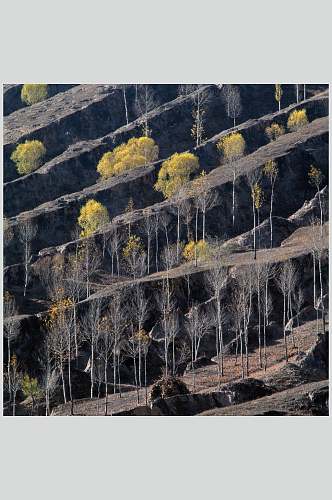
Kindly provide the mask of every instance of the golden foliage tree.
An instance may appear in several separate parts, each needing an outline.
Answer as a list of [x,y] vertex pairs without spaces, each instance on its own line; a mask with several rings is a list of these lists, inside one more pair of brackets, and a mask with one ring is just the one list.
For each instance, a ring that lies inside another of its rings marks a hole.
[[28,140],[24,142],[26,143],[19,144],[13,152],[10,158],[16,165],[17,172],[21,175],[25,175],[30,173],[37,169],[42,163],[43,158],[46,154],[46,150],[42,142],[35,140]]
[[48,97],[48,84],[24,84],[21,91],[21,99],[25,104],[30,105],[35,104],[44,100]]
[[294,110],[289,116],[287,124],[287,128],[291,131],[296,131],[308,124],[308,120],[306,111],[305,109],[301,109],[299,110]]
[[191,261],[204,260],[208,259],[210,255],[210,249],[209,245],[206,241],[202,240],[199,240],[196,244],[196,242],[192,240],[184,247],[183,254],[184,259],[189,262]]
[[286,132],[283,126],[276,123],[272,123],[270,126],[266,127],[265,132],[266,135],[271,142],[275,140]]
[[323,222],[323,212],[321,196],[320,189],[323,179],[323,175],[320,169],[316,167],[313,165],[311,165],[308,173],[309,183],[315,187],[316,187],[318,195],[319,200],[320,212],[320,228],[321,236],[322,238]]
[[235,184],[238,173],[236,162],[244,155],[246,143],[243,137],[240,132],[235,132],[221,138],[218,142],[217,147],[218,151],[222,154],[225,162],[230,164],[232,169],[233,177],[232,202],[232,222],[234,228],[235,222]]
[[100,203],[93,199],[90,199],[81,209],[80,214],[78,218],[78,225],[82,228],[81,237],[87,237],[89,236],[109,222],[109,216],[107,208]]
[[199,169],[199,162],[198,157],[193,154],[188,152],[182,153],[175,153],[167,160],[163,162],[159,172],[157,182],[154,187],[156,190],[162,192],[165,198],[168,198],[172,196],[183,186],[188,183],[191,174],[192,174]]
[[145,265],[145,254],[144,247],[141,240],[139,236],[135,235],[131,235],[128,240],[127,243],[123,249],[123,255],[128,267],[129,272],[133,275],[134,281],[138,275],[142,275],[144,271]]
[[122,174],[124,172],[137,167],[144,166],[158,159],[159,149],[155,142],[152,138],[144,136],[145,137],[131,138],[129,141],[118,146],[112,151],[105,153],[102,157],[97,166],[97,170],[102,178],[106,179],[113,176]]
[[282,87],[281,84],[275,84],[275,98],[278,103],[279,108],[279,112],[281,108],[281,100],[283,93]]
[[39,386],[37,378],[30,377],[28,374],[25,374],[22,379],[22,391],[25,397],[30,397],[32,401],[32,412],[33,414],[34,410],[37,400],[41,398],[42,394],[42,390]]
[[274,188],[278,173],[278,166],[276,161],[274,160],[270,160],[268,161],[267,161],[263,169],[265,176],[269,179],[271,187],[270,210],[270,243],[271,249],[273,246],[273,237],[272,216],[273,206],[274,192]]

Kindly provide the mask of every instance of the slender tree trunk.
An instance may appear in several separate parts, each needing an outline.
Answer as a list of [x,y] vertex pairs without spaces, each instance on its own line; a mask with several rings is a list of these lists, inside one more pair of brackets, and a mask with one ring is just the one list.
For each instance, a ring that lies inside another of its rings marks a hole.
[[155,251],[155,264],[157,273],[159,271],[158,260],[158,249],[159,251],[158,244],[158,229],[157,224],[156,222],[155,237],[156,246]]
[[74,405],[72,395],[71,373],[71,333],[69,328],[68,341],[68,378],[69,394],[71,406],[70,407],[70,411],[71,417],[74,413]]
[[236,172],[235,167],[233,167],[233,174],[232,193],[232,223],[233,229],[234,231],[235,223],[235,190]]
[[236,125],[236,118],[234,115],[233,120],[233,127],[237,126]]
[[120,356],[118,356],[117,363],[118,382],[119,397],[121,398],[122,397],[121,386],[120,368]]
[[256,212],[255,208],[254,199],[253,200],[252,206],[253,212],[253,217],[254,223],[253,234],[254,252],[254,260],[256,260]]
[[223,335],[221,321],[221,316],[220,299],[219,292],[217,295],[217,306],[218,326],[218,336],[220,344],[221,363],[220,370],[220,375],[224,377],[224,354]]
[[28,281],[28,253],[27,242],[25,245],[25,276],[24,293],[24,298],[26,295],[26,293]]
[[116,367],[116,357],[115,346],[114,344],[113,353],[113,394],[117,393],[116,392],[116,372],[117,374]]
[[16,391],[14,391],[13,396],[12,411],[13,416],[15,416],[16,410]]
[[145,352],[144,359],[144,379],[145,393],[145,397],[146,407],[147,405],[148,398],[147,387],[147,355]]
[[150,254],[151,236],[149,231],[147,241],[147,273],[149,276],[150,272]]
[[128,117],[127,101],[126,96],[126,92],[125,88],[121,89],[123,90],[123,96],[125,109],[126,119],[126,124],[128,125],[129,122]]
[[139,404],[139,390],[137,376],[136,358],[135,356],[134,356],[133,355],[134,367],[134,376],[136,389],[137,395],[137,404]]
[[321,239],[323,236],[323,214],[322,207],[321,196],[320,191],[318,186],[319,207],[320,205],[320,233]]
[[323,299],[323,286],[322,275],[321,262],[321,258],[319,255],[318,262],[319,270],[320,288],[320,296],[322,315],[322,319],[323,333],[325,333],[325,313]]
[[60,370],[62,382],[63,394],[64,399],[64,403],[67,403],[66,392],[65,388],[65,384],[63,368],[63,362],[61,357],[60,362]]
[[262,361],[261,342],[261,307],[260,288],[260,278],[258,278],[258,290],[257,288],[258,294],[258,335],[259,355],[259,365],[261,369],[262,367]]
[[94,339],[93,337],[91,344],[91,357],[90,376],[90,399],[94,398],[93,397],[94,378]]
[[203,229],[202,227],[203,233],[202,238],[205,243],[205,229],[206,213],[206,209],[204,208],[202,212],[203,224]]
[[108,386],[107,367],[107,363],[106,358],[105,356],[104,367],[104,374],[105,392],[105,398],[104,415],[107,416],[108,414]]
[[117,274],[119,278],[120,275],[120,267],[119,258],[118,249],[116,252],[117,268]]
[[10,370],[11,356],[11,350],[10,339],[10,335],[8,335],[7,339],[8,353],[7,372],[8,382],[9,400],[10,402],[11,400],[11,374]]
[[271,189],[270,208],[270,246],[272,249],[273,245],[273,227],[272,216],[273,206],[274,188],[274,183],[271,183]]
[[279,109],[279,113],[281,110],[281,100],[278,101]]
[[284,340],[285,358],[287,364],[288,362],[288,350],[287,345],[286,328],[285,330],[286,322],[286,292],[283,292],[283,326],[284,336]]
[[296,84],[296,102],[299,103],[299,84]]
[[306,100],[306,84],[304,84],[303,87],[303,99]]
[[244,371],[244,365],[243,348],[243,333],[241,329],[240,332],[240,347],[241,365],[241,376],[243,380],[245,376]]
[[177,209],[177,264],[179,261],[179,252],[180,234],[180,208],[178,204]]
[[319,319],[317,303],[316,284],[316,260],[314,251],[312,252],[313,262],[313,295],[314,307],[316,311],[316,333],[318,336],[319,328]]

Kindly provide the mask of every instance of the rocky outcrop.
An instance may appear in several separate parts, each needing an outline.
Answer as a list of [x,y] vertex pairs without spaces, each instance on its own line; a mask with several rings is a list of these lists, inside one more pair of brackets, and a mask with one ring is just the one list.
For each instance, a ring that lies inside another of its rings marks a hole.
[[202,416],[302,416],[307,416],[311,415],[320,416],[325,416],[329,415],[329,384],[327,379],[326,381],[315,382],[283,391],[278,393],[239,405],[230,406],[226,408],[219,408],[201,413]]

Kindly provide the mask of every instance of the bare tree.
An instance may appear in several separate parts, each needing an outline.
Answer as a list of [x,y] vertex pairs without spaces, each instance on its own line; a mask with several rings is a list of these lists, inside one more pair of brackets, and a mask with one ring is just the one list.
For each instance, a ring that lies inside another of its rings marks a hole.
[[245,266],[241,266],[238,270],[236,277],[238,292],[239,307],[241,308],[242,312],[242,319],[244,338],[245,347],[246,363],[246,376],[250,375],[249,374],[249,370],[248,333],[248,328],[252,312],[252,306],[254,286],[254,268],[252,264]]
[[[324,257],[327,252],[325,241],[327,238],[327,231],[326,227],[322,227],[319,220],[314,218],[311,220],[310,239],[310,243],[309,243],[313,259],[314,283],[314,306],[317,312],[317,334],[318,332],[318,321],[319,307],[321,310],[321,316],[323,328],[323,332],[325,332],[325,315],[323,283],[322,262]],[[319,281],[320,291],[320,295],[318,299],[316,289],[316,260],[318,264]]]
[[50,334],[46,329],[43,344],[40,354],[39,360],[42,370],[43,374],[42,375],[41,386],[45,396],[45,415],[49,416],[51,412],[50,407],[50,400],[54,392],[58,385],[58,372],[52,355],[52,351],[50,339]]
[[21,243],[23,247],[23,257],[25,272],[24,294],[24,298],[26,295],[26,290],[28,285],[29,277],[29,268],[31,256],[31,244],[37,233],[37,226],[30,220],[26,219],[19,224],[18,229],[18,236]]
[[218,362],[218,385],[220,390],[221,378],[224,374],[224,345],[222,323],[223,325],[221,306],[221,290],[227,284],[228,272],[226,267],[224,267],[220,258],[215,261],[213,268],[206,274],[207,286],[208,288],[213,295],[212,296],[215,301],[217,314],[216,343],[216,351]]
[[120,275],[120,263],[119,254],[122,242],[122,238],[119,232],[116,224],[112,225],[112,226],[107,238],[106,247],[108,253],[111,259],[111,272],[114,276],[114,256],[116,260],[117,272],[118,278]]
[[229,118],[233,119],[233,126],[235,127],[236,123],[236,119],[241,115],[242,110],[242,106],[241,101],[240,92],[238,87],[234,85],[224,85],[222,91],[222,97],[224,101],[225,105],[226,112]]
[[205,229],[206,215],[207,211],[214,207],[216,204],[218,199],[218,195],[216,191],[212,190],[208,179],[207,180],[206,176],[200,178],[203,180],[200,183],[200,188],[197,192],[196,201],[197,199],[197,204],[202,213],[202,238],[205,242],[205,233],[206,233]]
[[60,304],[55,312],[54,318],[50,321],[49,328],[49,348],[56,365],[60,372],[62,383],[63,394],[64,402],[66,403],[67,399],[65,383],[64,370],[65,363],[68,362],[68,373],[69,393],[71,404],[71,413],[73,413],[73,402],[71,390],[71,378],[70,363],[73,356],[74,349],[74,345],[72,333],[73,327],[73,314],[72,307],[65,304]]
[[127,102],[126,89],[131,86],[128,84],[118,84],[114,87],[122,91],[123,98],[125,111],[126,120],[126,124],[129,125],[128,110]]
[[158,235],[159,231],[160,217],[158,212],[156,212],[155,215],[154,219],[155,239],[155,265],[157,273],[159,271],[159,267],[158,263],[159,259],[159,239]]
[[10,367],[10,390],[9,387],[8,373],[4,379],[4,384],[10,392],[10,400],[12,403],[12,415],[15,416],[16,414],[16,398],[17,392],[21,389],[22,385],[22,375],[18,361],[15,353],[11,358],[9,363]]
[[190,231],[190,224],[192,220],[193,216],[193,205],[191,200],[189,199],[185,199],[182,205],[181,213],[179,214],[183,217],[186,226],[187,242],[189,242],[191,238]]
[[77,252],[69,257],[68,261],[65,267],[65,273],[63,278],[65,291],[66,296],[70,297],[72,303],[73,313],[73,328],[75,348],[75,356],[78,360],[78,330],[77,313],[76,309],[81,297],[82,291],[83,293],[85,287],[82,278],[82,261],[78,257]]
[[4,272],[5,274],[5,269],[8,264],[7,260],[8,252],[8,248],[10,244],[14,237],[13,229],[12,228],[9,224],[9,222],[7,218],[3,218],[3,262]]
[[91,287],[91,279],[100,268],[101,264],[101,256],[99,251],[93,240],[88,238],[82,241],[82,245],[80,250],[81,254],[80,256],[82,264],[82,273],[85,278],[86,286],[86,298],[90,297]]
[[289,260],[280,265],[278,274],[276,278],[277,285],[282,293],[283,297],[283,321],[284,343],[285,356],[286,364],[288,361],[288,346],[286,332],[286,300],[288,296],[291,284],[294,278],[295,270],[293,263]]
[[138,284],[134,288],[132,295],[131,302],[131,308],[132,318],[134,323],[137,327],[138,360],[138,382],[140,389],[142,386],[142,341],[142,333],[145,321],[147,320],[149,313],[149,300],[145,296],[143,288]]
[[16,305],[14,296],[7,291],[4,293],[3,308],[4,321],[3,324],[3,333],[5,338],[7,338],[7,372],[8,390],[10,398],[11,396],[11,369],[10,365],[11,361],[11,342],[16,336],[19,330],[19,323],[16,317],[18,313]]
[[87,341],[90,347],[90,354],[91,352],[90,361],[90,398],[93,399],[94,381],[94,373],[95,353],[100,331],[101,305],[101,301],[97,299],[90,302],[85,315],[83,318],[81,327],[82,335],[83,340]]
[[138,86],[138,93],[136,103],[136,110],[138,114],[141,118],[143,127],[143,133],[145,136],[149,136],[151,132],[148,126],[148,115],[151,110],[157,107],[159,103],[157,98],[149,85],[143,84]]
[[206,111],[206,107],[210,99],[210,93],[208,88],[205,88],[200,85],[196,85],[195,91],[192,95],[193,105],[193,109],[192,114],[194,121],[192,129],[192,136],[195,141],[196,147],[200,146],[204,137],[204,118]]
[[177,262],[179,262],[180,242],[180,227],[181,213],[186,200],[185,198],[187,191],[187,187],[185,186],[181,186],[172,197],[171,201],[176,209],[177,219],[177,237],[176,250]]
[[[112,356],[115,351],[115,347],[116,341],[114,333],[114,329],[112,327],[112,318],[108,313],[101,318],[99,325],[99,330],[98,335],[96,341],[96,351],[100,359],[102,359],[104,368],[105,401],[104,406],[104,415],[107,416],[108,412],[108,369]],[[114,382],[114,389],[115,387],[115,379]]]
[[256,211],[257,203],[256,205],[257,196],[257,192],[256,188],[261,177],[261,173],[259,169],[257,169],[247,173],[246,178],[247,176],[247,181],[250,188],[252,201],[252,205],[253,221],[254,221],[253,228],[253,239],[254,255],[254,259],[256,259]]
[[143,229],[146,235],[147,239],[147,274],[150,274],[150,258],[151,242],[153,234],[155,230],[155,226],[156,220],[152,215],[152,213],[150,209],[146,209],[148,210],[144,210],[143,215],[143,222],[142,220]]
[[193,375],[193,382],[194,392],[196,387],[195,374],[195,361],[197,360],[200,346],[202,339],[208,334],[211,329],[212,321],[211,315],[204,311],[202,309],[198,304],[193,305],[186,316],[187,322],[187,329],[188,335],[190,339],[191,353],[191,364]]

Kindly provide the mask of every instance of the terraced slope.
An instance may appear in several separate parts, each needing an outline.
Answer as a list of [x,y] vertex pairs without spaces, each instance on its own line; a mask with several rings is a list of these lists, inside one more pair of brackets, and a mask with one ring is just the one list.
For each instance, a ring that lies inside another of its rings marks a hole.
[[[230,268],[230,284],[223,291],[223,300],[227,303],[234,275],[239,267],[253,264],[251,199],[247,179],[249,173],[262,170],[268,160],[277,160],[279,171],[275,189],[273,220],[275,231],[274,248],[269,248],[269,210],[270,184],[262,175],[261,184],[265,198],[260,213],[261,223],[255,232],[261,237],[256,262],[279,263],[292,258],[298,267],[307,307],[312,303],[312,239],[311,218],[320,214],[319,200],[327,204],[328,158],[328,93],[323,86],[312,86],[308,100],[292,105],[294,88],[285,87],[285,108],[276,113],[272,85],[240,85],[244,108],[241,123],[234,128],[226,116],[220,88],[212,85],[204,86],[211,93],[206,112],[206,139],[196,148],[191,134],[193,101],[194,94],[176,97],[176,86],[156,86],[155,91],[162,103],[148,113],[149,128],[160,149],[160,160],[148,166],[135,169],[117,177],[101,182],[95,168],[103,153],[141,133],[142,119],[135,111],[135,86],[128,89],[130,123],[126,125],[122,91],[109,85],[78,85],[49,98],[46,102],[12,112],[5,120],[5,160],[4,211],[15,237],[6,248],[5,286],[15,297],[18,305],[20,329],[14,346],[19,352],[28,371],[38,364],[37,353],[42,338],[40,323],[49,306],[44,287],[38,277],[38,266],[49,266],[59,254],[67,255],[76,249],[73,233],[81,207],[92,197],[107,207],[112,222],[91,237],[99,249],[116,226],[124,242],[128,236],[128,221],[132,222],[130,231],[141,236],[145,247],[148,243],[142,227],[147,208],[152,215],[168,219],[168,238],[170,245],[176,242],[177,215],[172,200],[163,201],[161,194],[153,189],[161,163],[173,153],[190,150],[199,157],[200,165],[206,172],[210,187],[218,196],[217,202],[206,216],[206,232],[209,237],[224,241],[224,265]],[[202,304],[209,299],[204,285],[206,273],[214,265],[211,261],[199,262],[197,268],[191,263],[181,262],[166,273],[161,262],[161,253],[166,244],[165,231],[159,228],[159,272],[155,265],[156,243],[152,240],[150,274],[136,280],[150,299],[153,309],[145,327],[152,337],[151,360],[153,377],[160,373],[161,361],[156,354],[156,340],[151,332],[159,320],[154,297],[166,278],[170,279],[181,315],[185,314],[188,308],[187,291],[189,286],[192,300]],[[80,317],[89,303],[98,299],[105,305],[114,291],[134,284],[123,265],[118,276],[111,273],[110,257],[106,251],[100,268],[93,278],[90,297],[81,297],[77,310]],[[30,138],[39,138],[45,143],[49,155],[45,164],[31,174],[18,178],[9,157],[16,144]],[[241,132],[246,140],[246,155],[235,164],[239,174],[236,185],[236,224],[233,228],[231,215],[233,174],[229,165],[222,164],[215,144],[224,136],[234,130]],[[36,223],[38,231],[32,243],[31,280],[24,298],[23,291],[22,247],[17,238],[19,224],[26,220]],[[274,121],[285,126],[292,110],[306,108],[310,123],[296,132],[287,133],[269,144],[264,129]],[[308,171],[312,163],[322,171],[323,181],[319,194],[308,182]],[[278,321],[282,305],[277,287],[273,284],[274,318]],[[328,248],[328,214],[324,212],[324,248]],[[209,337],[204,348],[209,355],[214,355],[215,341]],[[180,240],[187,242],[187,229],[181,219]],[[134,203],[134,211],[129,215],[124,212],[131,198]],[[128,362],[126,383],[131,384],[132,367]],[[193,218],[188,229],[194,235],[195,223]],[[226,340],[231,341],[232,330],[226,329]],[[79,371],[87,355],[83,348]],[[323,271],[326,277],[327,264],[324,260]],[[202,221],[199,216],[199,239]]]

